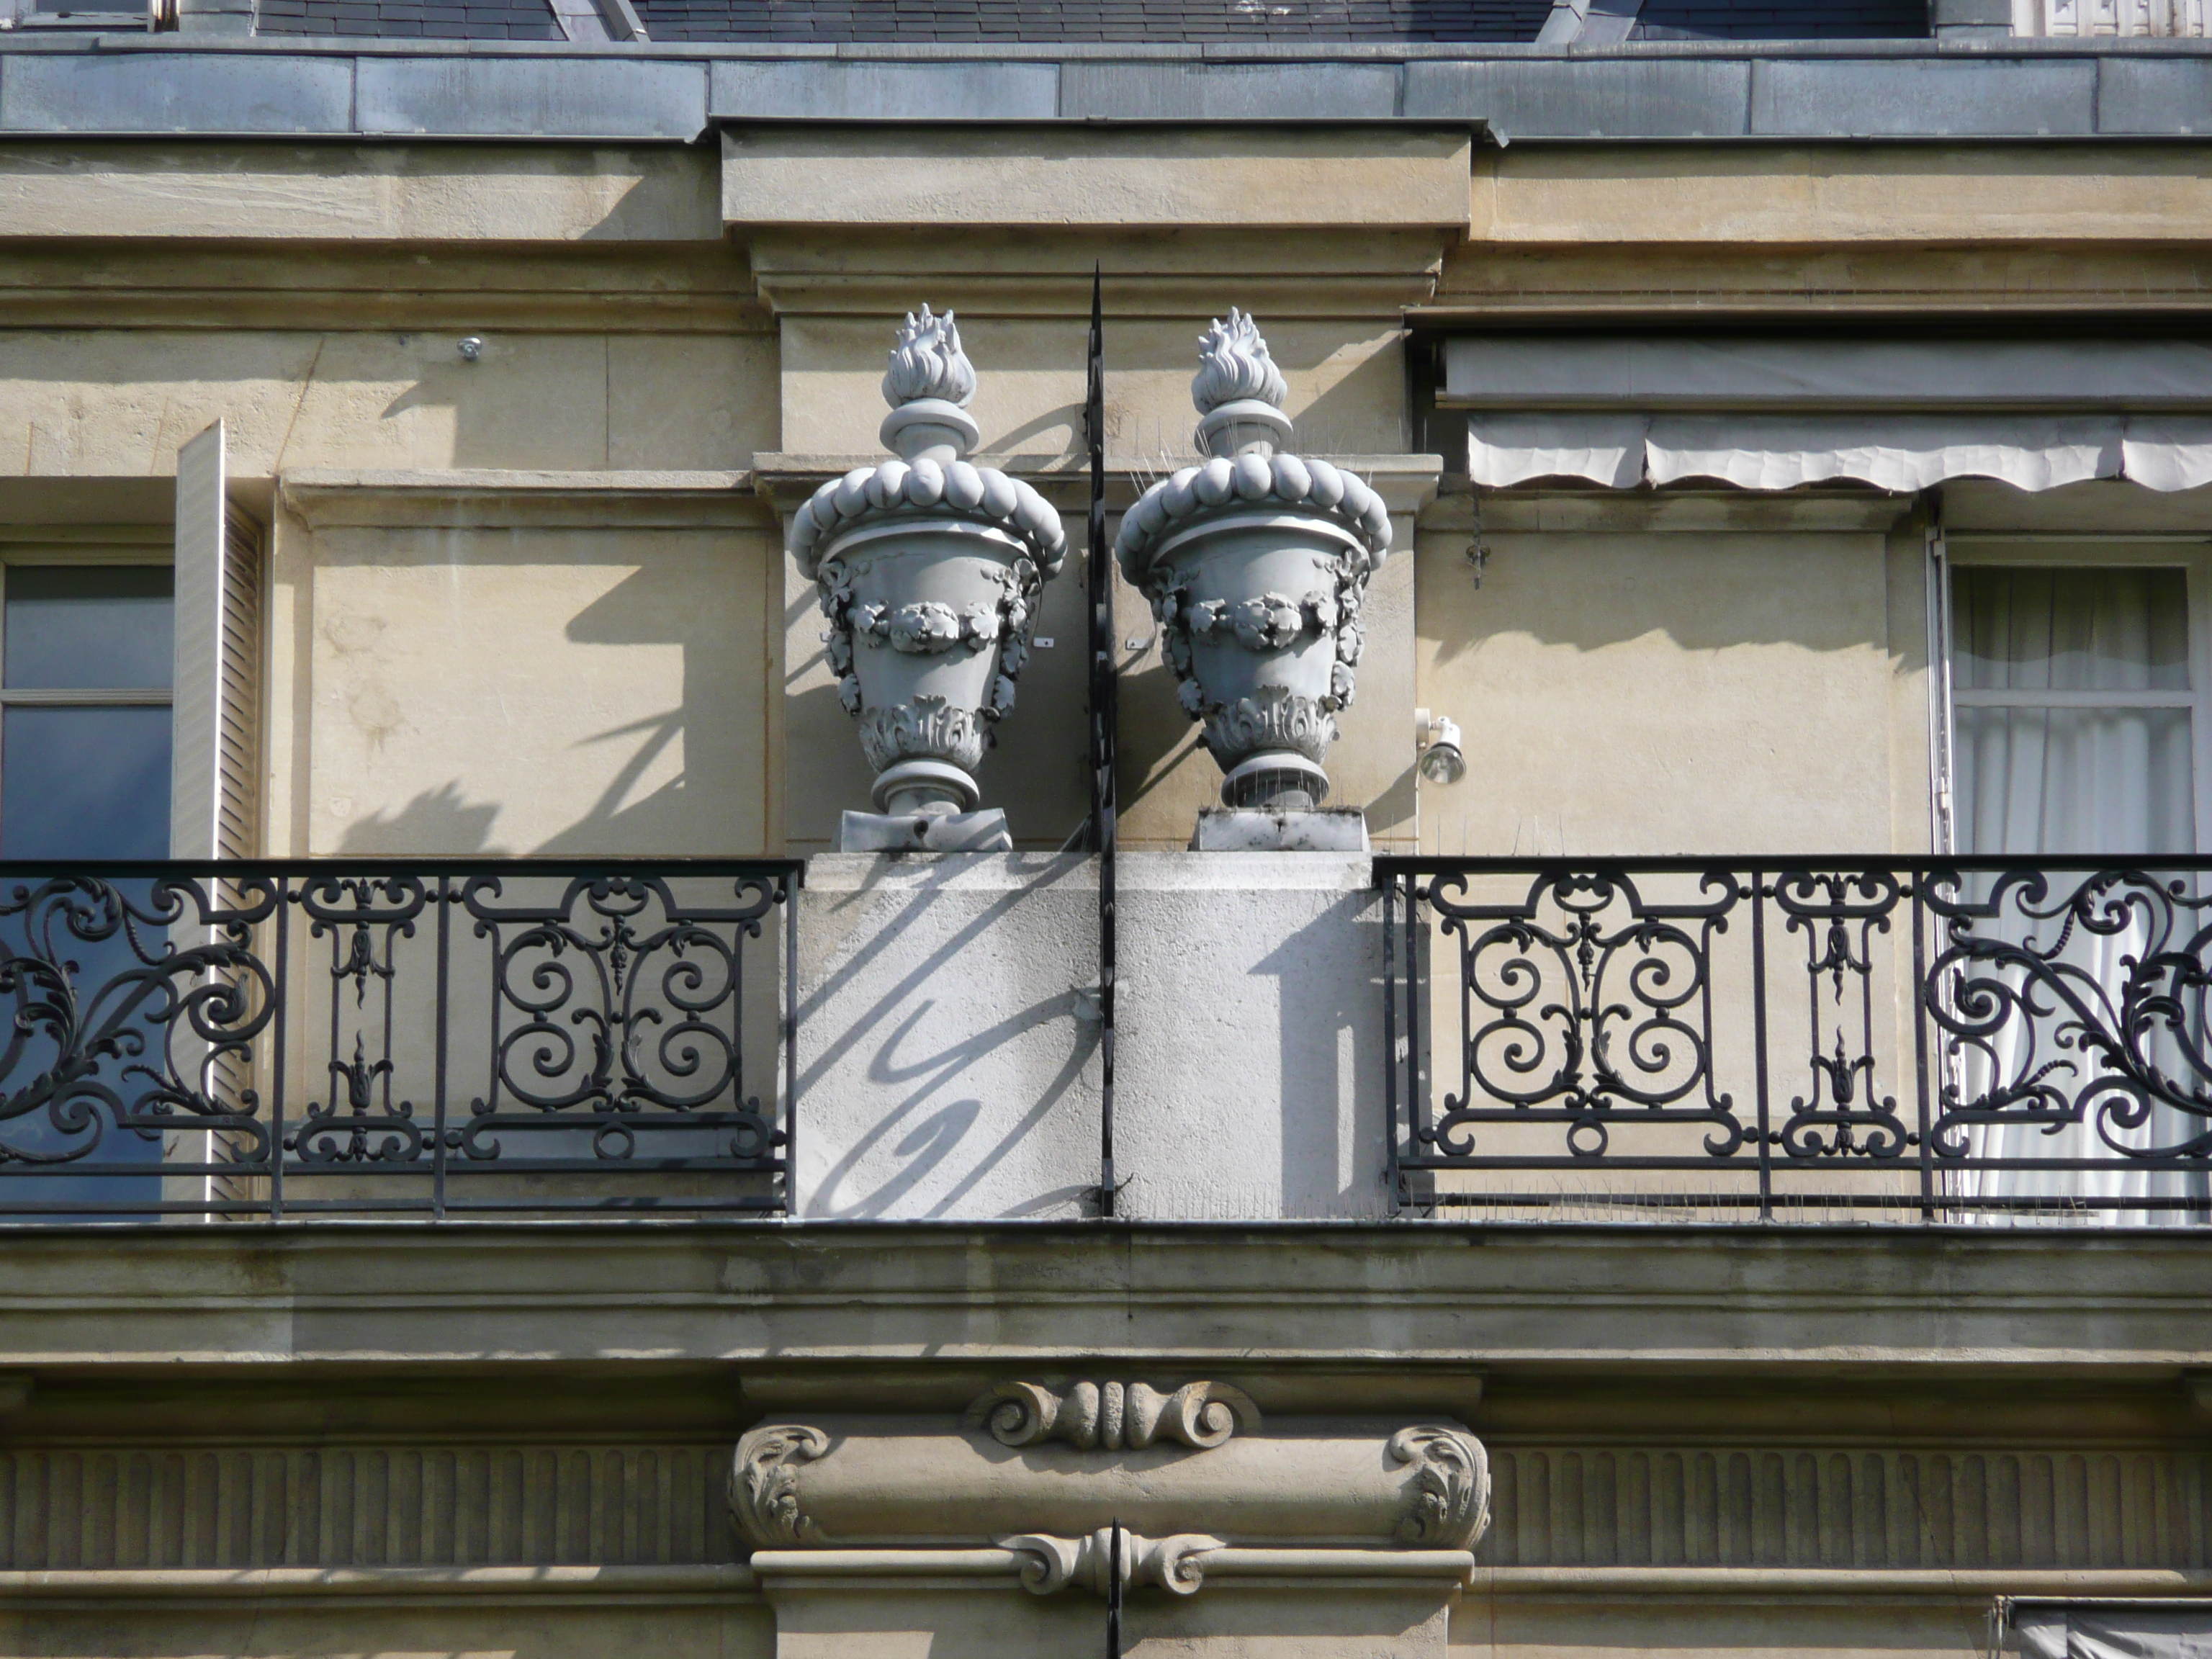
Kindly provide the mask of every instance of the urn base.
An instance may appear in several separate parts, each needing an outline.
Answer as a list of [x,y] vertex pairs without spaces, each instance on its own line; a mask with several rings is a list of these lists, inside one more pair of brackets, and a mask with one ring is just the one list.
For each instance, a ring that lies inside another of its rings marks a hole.
[[1200,811],[1189,850],[1195,852],[1302,852],[1368,854],[1371,848],[1364,812],[1356,807],[1338,809],[1272,811],[1207,809]]
[[965,813],[917,812],[891,815],[845,811],[842,817],[836,851],[842,853],[944,852],[984,853],[1012,852],[1012,845],[1002,808]]
[[944,759],[914,757],[894,762],[878,775],[872,787],[872,799],[879,812],[898,817],[928,814],[967,814],[977,805],[981,793],[973,778],[961,767]]
[[1273,811],[1309,811],[1319,807],[1327,799],[1330,786],[1325,769],[1307,755],[1286,750],[1264,750],[1248,755],[1228,770],[1219,789],[1224,805],[1234,809],[1257,809]]

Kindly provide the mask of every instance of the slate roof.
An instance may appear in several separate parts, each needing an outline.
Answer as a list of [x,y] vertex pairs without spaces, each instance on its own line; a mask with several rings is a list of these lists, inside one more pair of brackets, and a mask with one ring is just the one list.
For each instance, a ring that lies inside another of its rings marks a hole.
[[1549,0],[637,0],[636,9],[650,38],[661,42],[1531,42],[1551,9]]
[[1924,38],[1931,34],[1927,0],[1644,0],[1630,39],[1652,40],[1790,40]]
[[566,38],[547,0],[258,0],[257,33],[264,35],[307,35],[374,38],[557,41]]

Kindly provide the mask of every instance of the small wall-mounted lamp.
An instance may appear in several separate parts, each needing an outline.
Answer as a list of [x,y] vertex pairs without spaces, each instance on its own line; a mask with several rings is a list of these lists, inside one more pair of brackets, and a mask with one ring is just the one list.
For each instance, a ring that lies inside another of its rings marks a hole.
[[1434,784],[1448,785],[1458,782],[1465,775],[1466,764],[1462,746],[1462,732],[1455,721],[1445,716],[1434,715],[1426,708],[1415,709],[1419,772]]

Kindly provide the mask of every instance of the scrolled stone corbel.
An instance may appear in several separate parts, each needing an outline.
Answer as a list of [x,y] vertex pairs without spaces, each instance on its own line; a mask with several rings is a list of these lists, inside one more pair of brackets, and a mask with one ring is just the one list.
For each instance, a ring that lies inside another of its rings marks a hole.
[[[1077,1539],[1040,1534],[1010,1535],[995,1540],[997,1546],[1024,1556],[1020,1576],[1024,1588],[1038,1595],[1052,1595],[1073,1584],[1106,1596],[1110,1586],[1115,1528],[1108,1527]],[[1211,1535],[1186,1534],[1151,1540],[1122,1529],[1122,1582],[1128,1586],[1158,1585],[1182,1596],[1194,1594],[1202,1584],[1206,1554],[1226,1547],[1224,1540]]]
[[1413,1466],[1413,1474],[1406,1489],[1411,1501],[1394,1533],[1399,1542],[1429,1549],[1471,1549],[1486,1528],[1490,1516],[1491,1484],[1486,1452],[1478,1440],[1443,1426],[1415,1425],[1397,1431],[1387,1443],[1386,1452],[1394,1464]]
[[817,1460],[830,1449],[830,1437],[822,1431],[805,1425],[767,1425],[747,1432],[739,1441],[732,1468],[729,1498],[733,1516],[746,1539],[760,1549],[819,1542],[820,1531],[804,1510],[798,1484],[798,1466]]
[[987,1429],[1000,1443],[1018,1449],[1058,1438],[1084,1449],[1142,1449],[1164,1439],[1196,1449],[1209,1449],[1226,1443],[1240,1429],[1250,1433],[1260,1427],[1260,1411],[1246,1394],[1230,1385],[1199,1380],[1164,1395],[1143,1382],[1078,1382],[1063,1389],[1016,1380],[997,1385],[971,1403],[963,1422],[970,1430]]

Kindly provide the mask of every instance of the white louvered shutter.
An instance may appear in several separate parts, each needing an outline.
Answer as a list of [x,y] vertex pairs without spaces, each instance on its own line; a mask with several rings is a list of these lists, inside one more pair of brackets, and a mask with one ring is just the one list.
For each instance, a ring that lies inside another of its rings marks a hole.
[[[182,860],[240,859],[257,852],[262,538],[257,526],[228,502],[224,428],[220,421],[186,443],[179,453],[176,483],[171,856]],[[209,1057],[205,1045],[185,1035],[176,1042],[175,1057],[195,1072],[198,1085],[229,1109],[240,1109],[251,1086],[251,1062],[240,1054]],[[235,1161],[234,1137],[224,1130],[182,1130],[165,1136],[165,1162],[205,1165]],[[240,1178],[218,1174],[179,1175],[164,1180],[164,1198],[209,1204],[254,1198]],[[210,896],[218,905],[236,905],[240,890],[225,880]],[[194,945],[215,941],[213,930],[191,939]]]
[[177,463],[172,856],[182,859],[243,858],[257,851],[262,538],[257,526],[227,500],[224,428],[220,421],[182,447]]

